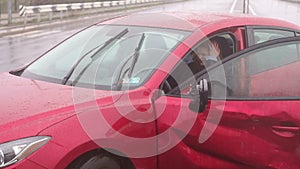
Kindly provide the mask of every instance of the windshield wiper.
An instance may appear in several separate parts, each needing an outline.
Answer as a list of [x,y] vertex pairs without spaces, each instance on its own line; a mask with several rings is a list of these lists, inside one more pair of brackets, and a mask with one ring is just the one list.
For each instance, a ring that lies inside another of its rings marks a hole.
[[[130,80],[135,66],[140,55],[140,51],[144,41],[145,37],[145,33],[143,33],[140,39],[137,47],[134,52],[134,54],[127,58],[125,62],[123,63],[121,68],[119,72],[118,70],[118,73],[112,86],[114,90],[121,90],[122,86],[122,80],[123,80],[126,73],[128,72],[128,78],[130,82]],[[123,70],[125,66],[132,57],[133,57],[130,67],[126,69],[123,73],[122,72]],[[120,74],[122,73],[122,75]]]
[[[68,82],[74,71],[83,59],[92,52],[96,49],[99,48],[91,57],[93,59],[83,70],[80,74],[81,76],[87,68],[96,58],[94,58],[96,55],[98,53],[111,44],[116,40],[121,38],[122,37],[126,34],[128,33],[128,27],[121,32],[115,36],[109,39],[105,42],[99,45],[98,45],[94,48],[89,51],[80,57],[78,61],[72,66],[70,70],[63,79],[62,83],[64,86]],[[100,48],[98,47],[103,46]]]

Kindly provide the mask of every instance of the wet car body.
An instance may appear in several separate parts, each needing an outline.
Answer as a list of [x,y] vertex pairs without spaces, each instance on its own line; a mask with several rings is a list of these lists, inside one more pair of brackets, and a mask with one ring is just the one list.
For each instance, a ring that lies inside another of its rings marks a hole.
[[[41,58],[24,68],[1,75],[1,124],[0,152],[5,153],[7,145],[1,147],[5,143],[24,138],[32,138],[24,147],[35,145],[39,148],[32,152],[23,149],[24,143],[19,146],[20,151],[13,150],[19,153],[23,151],[30,154],[24,158],[20,157],[6,168],[84,168],[89,165],[98,165],[97,160],[94,164],[89,160],[95,157],[105,157],[109,160],[103,164],[113,168],[116,164],[124,168],[283,168],[299,168],[300,155],[298,143],[300,139],[299,133],[300,117],[297,113],[298,109],[297,91],[286,91],[274,80],[275,85],[266,89],[260,87],[268,85],[261,79],[267,79],[270,75],[274,78],[274,71],[287,72],[282,75],[275,73],[279,80],[294,71],[295,78],[299,73],[295,71],[297,67],[270,70],[272,66],[264,73],[256,72],[244,82],[239,82],[235,91],[242,91],[227,99],[210,98],[206,108],[203,112],[195,113],[189,109],[189,104],[193,98],[167,92],[171,89],[164,89],[165,82],[181,60],[199,43],[208,37],[217,36],[227,37],[231,42],[232,55],[224,59],[225,68],[227,62],[235,62],[239,70],[238,79],[242,79],[247,71],[242,67],[243,59],[238,62],[232,61],[249,52],[263,49],[269,46],[300,41],[296,37],[299,33],[300,27],[283,21],[241,15],[235,16],[220,14],[174,13],[166,14],[142,14],[115,18],[94,25],[94,27],[106,25],[119,26],[118,31],[106,31],[111,36],[124,32],[124,28],[134,29],[138,32],[125,38],[135,38],[134,43],[130,43],[134,52],[141,40],[143,29],[149,28],[147,33],[156,36],[158,31],[166,31],[169,39],[163,39],[171,44],[161,61],[153,64],[145,78],[121,79],[121,83],[113,79],[95,84],[89,85],[89,78],[83,80],[69,77],[65,84],[61,84],[66,76],[58,80],[54,74],[49,77],[45,76],[50,70],[45,69],[44,74],[38,77],[27,70],[39,70],[32,65],[38,62],[44,63]],[[160,50],[148,50],[154,60],[158,59],[162,48],[151,45],[150,49],[156,48]],[[128,52],[123,59],[125,63],[137,54]],[[123,84],[119,89],[111,88],[115,83],[107,85],[109,81],[117,82]],[[287,96],[276,98],[269,98],[271,91],[280,91],[273,96]],[[116,68],[117,73],[110,77],[123,73],[122,68]],[[74,74],[82,75],[86,74],[84,66],[81,71]],[[271,39],[274,34],[278,35],[275,41],[263,42]],[[0,166],[8,162],[4,158],[0,158]],[[294,83],[290,81],[289,88],[296,88]],[[221,116],[211,117],[213,113],[217,114],[223,112]],[[72,68],[79,56],[67,68]],[[171,41],[174,37],[178,38],[176,43]],[[47,53],[40,58],[51,57]],[[82,50],[79,55],[85,55],[86,51]],[[53,73],[55,66],[61,66],[54,61]],[[157,96],[158,89],[164,91]],[[199,72],[200,78],[206,72]],[[289,37],[288,41],[279,39]],[[248,93],[242,93],[246,87]],[[93,26],[82,31],[89,31]],[[248,63],[256,64],[251,59]],[[98,77],[96,72],[92,78]],[[137,68],[142,67],[137,62]],[[71,71],[66,70],[63,75]],[[174,36],[177,29],[179,33]]]

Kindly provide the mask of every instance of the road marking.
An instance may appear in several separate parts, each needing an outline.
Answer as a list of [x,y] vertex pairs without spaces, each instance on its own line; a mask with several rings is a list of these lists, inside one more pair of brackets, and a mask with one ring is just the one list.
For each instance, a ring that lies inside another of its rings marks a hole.
[[254,10],[251,5],[249,5],[249,9],[250,11],[253,15],[257,15],[255,11]]
[[[233,13],[236,6],[238,0],[235,0],[232,5],[230,11],[230,13]],[[256,13],[250,4],[249,5],[249,9],[253,16],[254,15],[258,15]]]
[[231,7],[230,12],[231,13],[233,13],[238,0],[235,0]]
[[42,32],[38,34],[34,34],[27,36],[28,38],[32,38],[44,36],[57,33],[60,32],[62,32],[57,30],[55,31],[50,31]]
[[33,31],[22,33],[16,34],[4,36],[6,38],[13,38],[25,36],[33,34],[39,33],[42,31],[40,30],[35,30],[37,31]]
[[11,35],[4,36],[4,38],[16,38],[21,37],[32,38],[36,37],[43,36],[56,33],[61,31],[46,31],[40,30],[36,30],[34,31],[33,31],[22,33]]

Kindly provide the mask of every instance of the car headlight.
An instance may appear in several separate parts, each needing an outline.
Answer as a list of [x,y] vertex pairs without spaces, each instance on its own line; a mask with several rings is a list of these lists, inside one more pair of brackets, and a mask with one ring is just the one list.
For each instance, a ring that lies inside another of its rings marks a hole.
[[27,157],[31,154],[36,151],[44,145],[50,140],[50,137],[46,136],[38,136],[34,137],[31,137],[17,140],[0,144],[0,168],[8,166],[13,164]]

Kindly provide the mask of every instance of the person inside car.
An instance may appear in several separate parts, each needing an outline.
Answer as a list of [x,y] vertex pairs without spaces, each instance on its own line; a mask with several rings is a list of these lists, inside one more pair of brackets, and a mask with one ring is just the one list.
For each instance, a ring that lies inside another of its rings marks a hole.
[[[188,66],[195,76],[196,79],[197,77],[197,73],[205,69],[207,69],[211,66],[219,62],[230,54],[231,50],[225,38],[219,36],[215,36],[206,41],[197,47],[191,54],[191,55],[193,62],[187,63]],[[227,89],[226,88],[227,84],[226,86],[227,81],[224,72],[224,68],[223,71],[221,66],[210,73],[208,73],[209,76],[205,78],[209,81],[210,89],[214,89],[213,95],[218,96],[221,92],[223,93],[222,89],[223,91],[225,88],[227,93],[226,95],[231,93],[231,91]],[[186,89],[181,91],[181,94],[188,94],[192,85],[190,83]],[[209,95],[212,95],[212,91],[209,91]]]
[[199,63],[201,67],[204,66],[204,67],[208,67],[220,60],[221,60],[222,56],[220,56],[220,50],[219,43],[215,40],[211,39],[213,40],[208,41],[205,43],[201,45],[197,48],[195,50],[196,55],[197,55],[200,60],[198,60]]
[[[171,74],[169,77],[170,87],[174,89],[170,92],[174,94],[178,93],[186,95],[190,93],[191,88],[192,84],[188,82],[193,76],[196,78],[197,74],[203,70],[204,70],[216,63],[221,61],[224,57],[230,55],[225,52],[230,50],[230,48],[226,49],[226,39],[222,37],[215,36],[202,43],[198,46],[188,55],[184,58],[182,62],[178,64],[175,70]],[[217,73],[211,77],[207,77],[215,80],[219,73]],[[174,88],[173,86],[179,86]]]

